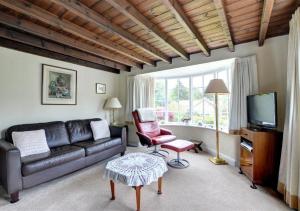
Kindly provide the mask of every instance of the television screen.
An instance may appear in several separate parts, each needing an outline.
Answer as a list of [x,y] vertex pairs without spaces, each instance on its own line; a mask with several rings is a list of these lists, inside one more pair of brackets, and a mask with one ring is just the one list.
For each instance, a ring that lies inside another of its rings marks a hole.
[[263,127],[270,128],[276,128],[277,126],[277,99],[276,92],[272,92],[274,93],[268,93],[264,94],[254,95],[247,96],[247,111],[248,123],[253,126]]

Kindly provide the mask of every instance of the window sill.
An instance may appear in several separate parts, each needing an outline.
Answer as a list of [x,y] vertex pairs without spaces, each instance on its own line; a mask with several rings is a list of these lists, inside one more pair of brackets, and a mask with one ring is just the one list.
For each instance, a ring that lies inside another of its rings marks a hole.
[[[177,123],[160,123],[161,126],[171,126],[184,127],[188,127],[197,128],[206,129],[214,131],[217,131],[215,130],[217,129],[203,126],[200,126],[195,124],[191,124]],[[230,135],[229,131],[227,130],[219,130],[220,133],[224,133],[225,134]]]

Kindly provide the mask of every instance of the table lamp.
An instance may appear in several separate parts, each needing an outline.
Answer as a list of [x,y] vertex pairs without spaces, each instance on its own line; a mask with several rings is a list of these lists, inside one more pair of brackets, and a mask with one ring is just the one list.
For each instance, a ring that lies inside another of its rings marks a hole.
[[112,109],[113,113],[113,120],[112,124],[114,125],[118,124],[115,122],[114,113],[115,109],[123,108],[122,107],[122,106],[119,100],[117,99],[119,98],[114,97],[109,99],[108,99],[105,105],[105,108],[110,109]]
[[221,79],[214,79],[212,80],[211,80],[207,87],[205,91],[206,94],[215,94],[215,114],[216,128],[216,157],[213,157],[209,159],[212,162],[217,165],[227,164],[225,160],[219,157],[219,136],[218,117],[218,94],[225,94],[229,93],[229,92],[223,80]]

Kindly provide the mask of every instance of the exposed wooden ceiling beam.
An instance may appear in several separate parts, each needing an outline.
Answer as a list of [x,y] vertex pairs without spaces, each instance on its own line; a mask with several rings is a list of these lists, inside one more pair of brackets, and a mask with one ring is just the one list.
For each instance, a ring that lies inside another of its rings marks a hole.
[[227,40],[228,46],[230,51],[234,51],[234,45],[232,40],[232,36],[231,35],[227,18],[223,0],[214,0],[214,3],[218,13],[218,15],[220,19],[225,36]]
[[148,20],[143,14],[141,14],[139,10],[135,8],[135,6],[127,0],[105,0],[121,12],[126,16],[132,20],[137,24],[141,26],[148,31],[163,43],[166,45],[179,55],[185,60],[189,60],[189,56],[182,47],[175,42],[172,38],[162,31],[157,26],[157,25]]
[[86,61],[88,64],[93,63],[98,67],[98,69],[110,72],[116,73],[120,72],[115,68],[104,65],[100,58],[95,56],[75,49],[60,44],[54,43],[56,42],[46,40],[30,34],[18,31],[17,30],[0,25],[0,37],[8,39],[17,42],[19,42],[42,49],[58,53],[65,56],[69,56],[84,61]]
[[[89,67],[96,69],[99,69],[104,70],[103,65],[101,65],[83,60],[66,55],[65,55],[44,49],[43,49],[36,47],[12,40],[0,37],[0,46],[20,51],[25,52],[36,55],[54,59],[84,66]],[[121,70],[110,68],[110,70],[105,70],[114,73],[119,74]]]
[[94,43],[115,51],[124,55],[131,58],[150,65],[154,64],[150,59],[143,57],[137,53],[122,46],[118,45],[111,41],[107,39],[97,35],[89,31],[84,28],[65,20],[62,20],[53,14],[25,0],[19,1],[21,0],[0,0],[0,4],[11,9],[39,20],[48,24],[54,27],[73,34],[84,39]]
[[100,14],[86,6],[78,1],[74,0],[50,0],[53,2],[62,6],[73,13],[80,17],[97,25],[97,26],[116,34],[124,39],[129,42],[137,46],[152,55],[164,61],[169,63],[171,62],[171,58],[170,58],[158,50],[148,44],[139,38],[123,29],[123,28],[112,22]]
[[198,30],[189,19],[186,15],[180,4],[176,1],[178,0],[162,0],[164,4],[168,7],[175,16],[177,20],[193,38],[194,39],[201,50],[207,56],[211,55],[210,54],[210,50],[207,45],[201,34],[200,34]]
[[272,11],[274,4],[274,0],[265,0],[264,3],[262,14],[260,26],[259,37],[259,46],[262,46],[264,43],[266,36],[269,24]]
[[0,23],[35,35],[54,41],[58,43],[66,45],[83,51],[115,61],[121,63],[121,64],[116,63],[105,59],[102,59],[103,64],[109,66],[119,69],[127,69],[125,65],[121,65],[124,64],[136,67],[141,68],[140,64],[134,62],[128,59],[115,54],[109,52],[99,48],[96,48],[90,45],[86,44],[64,35],[55,31],[29,21],[7,14],[3,12],[0,12]]

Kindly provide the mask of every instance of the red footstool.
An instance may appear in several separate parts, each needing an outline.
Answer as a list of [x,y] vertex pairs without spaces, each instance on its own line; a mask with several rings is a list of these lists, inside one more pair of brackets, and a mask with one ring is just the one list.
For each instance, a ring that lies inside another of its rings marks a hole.
[[175,159],[170,160],[168,163],[169,166],[176,168],[181,168],[179,169],[185,168],[189,166],[189,162],[187,160],[183,159],[180,158],[180,152],[183,152],[194,148],[195,145],[192,142],[184,140],[174,140],[176,141],[169,142],[161,145],[161,148],[165,148],[177,152],[177,158]]

